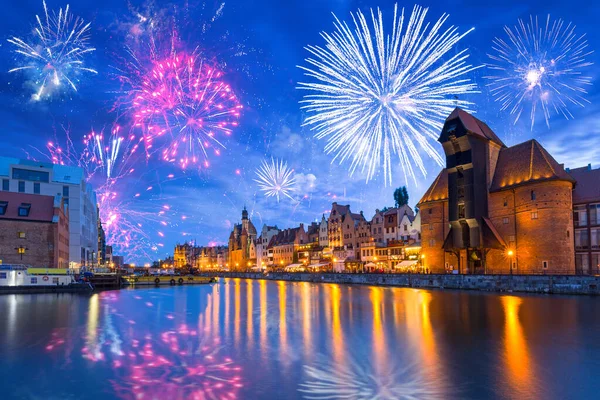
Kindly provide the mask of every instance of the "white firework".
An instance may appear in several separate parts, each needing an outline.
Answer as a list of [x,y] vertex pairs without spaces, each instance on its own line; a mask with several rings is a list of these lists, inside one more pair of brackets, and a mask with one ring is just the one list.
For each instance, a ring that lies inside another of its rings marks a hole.
[[382,168],[386,185],[392,181],[393,156],[397,157],[406,181],[407,175],[416,180],[414,166],[427,175],[421,153],[426,153],[442,166],[443,158],[429,141],[437,139],[444,121],[456,106],[469,108],[470,102],[458,99],[459,95],[476,92],[476,86],[465,76],[475,68],[467,63],[467,50],[455,51],[455,46],[470,30],[461,34],[455,26],[441,30],[449,15],[445,14],[432,24],[426,21],[428,9],[415,6],[409,18],[396,4],[391,32],[384,29],[382,12],[371,10],[370,22],[360,11],[352,15],[354,30],[335,16],[335,32],[321,34],[326,43],[326,47],[310,46],[306,48],[313,57],[306,60],[310,67],[300,67],[317,82],[299,83],[299,88],[310,92],[301,103],[309,115],[303,123],[316,132],[316,138],[327,140],[326,153],[334,153],[340,164],[349,159],[351,176],[357,169],[366,174],[367,183]]
[[551,21],[549,14],[545,21],[539,22],[537,17],[530,16],[528,24],[521,19],[513,28],[506,26],[504,28],[507,38],[495,38],[492,47],[493,53],[488,55],[491,61],[486,67],[492,72],[486,77],[491,81],[488,85],[495,100],[501,104],[501,110],[511,112],[515,125],[523,113],[528,109],[532,130],[540,108],[548,128],[551,113],[561,114],[567,119],[573,118],[568,106],[577,106],[581,107],[590,102],[583,96],[587,93],[586,87],[591,85],[591,77],[583,75],[586,68],[593,64],[585,59],[591,53],[584,35],[578,36],[575,32],[575,26],[560,19]]
[[255,171],[258,178],[253,180],[258,183],[259,189],[268,197],[276,196],[278,203],[280,200],[280,196],[285,196],[294,201],[297,201],[289,194],[294,191],[295,179],[293,175],[294,170],[287,167],[287,163],[282,160],[276,160],[272,158],[270,164],[267,159],[263,161],[260,168]]
[[84,63],[84,57],[96,49],[89,46],[89,33],[90,23],[86,23],[79,17],[73,17],[69,12],[69,5],[64,9],[59,9],[58,13],[54,12],[50,14],[44,1],[45,20],[36,15],[37,24],[34,29],[35,33],[30,41],[15,36],[7,40],[17,48],[13,51],[20,56],[21,65],[9,70],[9,72],[28,71],[33,75],[36,92],[32,97],[35,101],[50,96],[52,91],[60,89],[65,83],[77,92],[76,84],[83,73],[90,73],[97,74],[96,70],[86,67]]
[[351,360],[343,364],[332,364],[328,362],[317,362],[316,366],[304,366],[305,381],[299,385],[299,390],[305,399],[341,399],[367,400],[428,399],[443,399],[447,397],[448,387],[442,382],[429,381],[423,378],[424,372],[414,364],[401,368],[390,368],[386,373],[377,372],[369,368],[361,367],[356,360]]

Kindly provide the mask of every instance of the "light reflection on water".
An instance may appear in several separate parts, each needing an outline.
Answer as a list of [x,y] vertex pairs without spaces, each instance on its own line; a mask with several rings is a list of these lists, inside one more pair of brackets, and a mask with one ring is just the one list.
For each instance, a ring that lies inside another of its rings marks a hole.
[[235,279],[208,286],[150,288],[103,292],[89,296],[71,295],[42,295],[0,296],[0,365],[8,383],[3,389],[8,398],[39,398],[228,399],[245,398],[380,399],[578,398],[594,396],[600,388],[595,372],[599,367],[600,303],[596,298],[517,296],[323,284],[272,282]]

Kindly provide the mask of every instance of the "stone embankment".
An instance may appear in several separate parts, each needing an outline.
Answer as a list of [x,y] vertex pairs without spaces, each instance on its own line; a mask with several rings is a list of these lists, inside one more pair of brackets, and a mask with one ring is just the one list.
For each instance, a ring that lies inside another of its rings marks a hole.
[[472,290],[494,292],[520,292],[546,294],[594,295],[600,295],[600,276],[530,275],[432,275],[410,274],[355,274],[333,273],[270,273],[266,275],[260,273],[224,272],[206,273],[207,276],[215,276],[231,278],[277,280],[297,282],[304,282],[373,285],[380,286],[459,290]]

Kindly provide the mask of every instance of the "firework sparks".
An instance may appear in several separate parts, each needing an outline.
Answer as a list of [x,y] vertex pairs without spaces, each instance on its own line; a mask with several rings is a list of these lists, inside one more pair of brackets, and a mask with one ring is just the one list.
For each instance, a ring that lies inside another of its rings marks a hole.
[[8,42],[15,46],[14,52],[18,54],[21,64],[8,72],[27,71],[33,74],[36,91],[32,98],[37,101],[51,96],[52,92],[66,86],[71,87],[75,92],[81,76],[87,73],[97,74],[96,70],[86,67],[84,63],[86,55],[96,50],[89,46],[89,33],[90,23],[85,23],[81,18],[72,16],[69,12],[69,5],[64,9],[59,9],[58,13],[54,12],[49,13],[45,1],[43,1],[45,18],[36,15],[37,24],[34,30],[35,34],[30,40],[17,37],[9,38]]
[[458,95],[475,92],[476,87],[464,76],[475,68],[467,64],[468,54],[463,50],[443,59],[470,30],[461,35],[454,25],[443,31],[442,26],[449,16],[445,14],[432,25],[426,22],[427,9],[415,6],[406,24],[403,8],[399,14],[396,4],[392,32],[385,32],[381,10],[371,11],[372,29],[362,12],[352,15],[354,30],[335,17],[335,33],[322,33],[327,47],[308,46],[307,50],[315,57],[306,59],[310,67],[301,67],[309,77],[316,79],[316,83],[300,83],[299,88],[310,92],[302,101],[303,107],[310,115],[304,123],[316,131],[316,138],[327,140],[325,150],[341,163],[350,159],[350,175],[357,169],[366,174],[367,182],[383,168],[385,184],[392,184],[392,155],[397,156],[406,180],[407,175],[416,180],[413,165],[426,174],[420,149],[442,166],[442,158],[428,140],[435,140],[447,115],[457,106],[467,107],[472,103],[456,99]]
[[591,52],[585,39],[575,33],[575,26],[570,23],[566,24],[561,19],[552,21],[549,14],[546,20],[540,24],[537,17],[530,16],[529,24],[520,19],[515,27],[504,26],[504,30],[508,39],[495,38],[493,42],[493,53],[488,55],[491,61],[487,66],[491,72],[486,78],[491,81],[488,85],[495,100],[501,104],[501,110],[510,112],[516,123],[528,107],[532,130],[535,122],[536,116],[540,108],[548,128],[551,113],[561,114],[567,119],[573,118],[568,106],[583,106],[590,101],[585,99],[586,87],[591,85],[591,77],[583,75],[585,68],[592,64],[585,59]]
[[295,183],[295,179],[293,175],[294,170],[288,168],[287,163],[281,160],[276,160],[272,158],[270,163],[266,160],[264,160],[260,168],[255,172],[258,178],[253,180],[257,182],[260,189],[267,197],[276,196],[278,203],[280,200],[280,196],[285,196],[292,200],[296,200],[289,194],[293,192]]
[[[150,251],[155,251],[163,245],[152,240],[150,226],[159,227],[167,226],[167,216],[170,206],[164,205],[160,211],[142,208],[139,201],[141,194],[137,193],[132,197],[129,185],[136,164],[143,159],[142,152],[138,151],[144,137],[132,135],[122,135],[120,126],[115,125],[106,136],[102,130],[99,134],[94,132],[83,136],[83,150],[79,151],[79,146],[73,142],[70,132],[65,130],[66,141],[64,145],[59,145],[57,141],[47,143],[46,152],[39,151],[54,164],[76,166],[83,169],[86,181],[92,184],[96,192],[100,218],[107,237],[107,243],[113,245],[120,251],[131,257],[150,256]],[[151,186],[146,191],[153,191]],[[156,231],[160,237],[162,232]]]
[[197,54],[189,55],[182,54],[171,56],[165,59],[151,62],[152,67],[150,71],[139,70],[139,74],[124,78],[131,86],[127,96],[132,97],[131,104],[136,127],[142,128],[149,144],[156,138],[168,134],[172,139],[163,147],[162,158],[166,161],[176,163],[185,170],[189,165],[202,163],[205,168],[209,166],[209,149],[213,149],[214,155],[220,155],[221,149],[225,147],[221,137],[230,135],[237,125],[242,107],[229,85],[223,81],[223,74]]

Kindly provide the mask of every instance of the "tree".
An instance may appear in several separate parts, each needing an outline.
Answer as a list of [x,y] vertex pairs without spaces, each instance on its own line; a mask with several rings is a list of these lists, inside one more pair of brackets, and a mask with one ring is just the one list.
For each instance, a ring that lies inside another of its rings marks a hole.
[[406,186],[402,186],[402,187],[397,188],[394,192],[395,207],[400,207],[408,204],[409,198],[408,192]]

